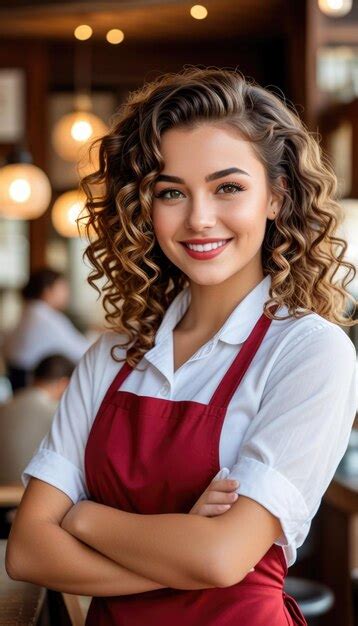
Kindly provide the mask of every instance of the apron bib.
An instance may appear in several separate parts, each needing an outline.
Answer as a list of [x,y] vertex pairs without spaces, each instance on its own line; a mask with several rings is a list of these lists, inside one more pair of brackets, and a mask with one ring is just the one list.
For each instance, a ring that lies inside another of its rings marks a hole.
[[[91,500],[125,511],[139,514],[188,513],[197,500],[220,469],[219,454],[220,436],[228,404],[244,376],[272,321],[263,313],[207,405],[192,401],[171,401],[118,390],[133,368],[126,364],[121,368],[107,392],[97,414],[88,439],[85,454],[85,473]],[[255,568],[240,582],[229,587],[194,590],[167,588],[121,596],[92,598],[85,626],[158,626],[163,623],[175,626],[226,626],[308,626],[295,600],[284,592],[283,588],[287,567],[282,548],[274,543]]]

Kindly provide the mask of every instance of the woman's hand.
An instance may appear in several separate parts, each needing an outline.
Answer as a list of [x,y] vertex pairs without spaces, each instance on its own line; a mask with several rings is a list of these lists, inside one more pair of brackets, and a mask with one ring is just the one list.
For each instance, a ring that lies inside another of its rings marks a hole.
[[[214,478],[189,512],[189,514],[195,514],[210,517],[219,515],[229,510],[232,504],[237,501],[238,495],[235,491],[238,487],[240,483],[237,481],[225,478],[223,479],[216,479]],[[255,571],[255,567],[248,571],[251,572]]]
[[[238,495],[235,491],[239,485],[239,481],[224,478],[218,479],[214,478],[209,485],[188,513],[209,517],[216,516],[226,512],[237,499]],[[77,536],[86,520],[86,510],[88,512],[91,506],[96,506],[96,504],[90,501],[83,500],[71,507],[63,519],[61,525],[62,528],[71,534]]]
[[214,478],[189,512],[189,514],[195,514],[210,517],[216,516],[226,512],[237,499],[238,495],[235,491],[239,485],[238,481],[227,479],[216,479]]

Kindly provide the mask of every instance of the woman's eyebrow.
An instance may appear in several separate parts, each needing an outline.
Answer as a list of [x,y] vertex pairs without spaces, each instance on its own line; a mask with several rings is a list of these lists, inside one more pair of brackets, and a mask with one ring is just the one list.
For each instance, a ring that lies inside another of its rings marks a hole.
[[167,182],[180,183],[184,184],[186,182],[182,178],[174,176],[161,174],[156,178],[156,182],[162,182],[160,181]]
[[225,176],[234,173],[238,173],[250,176],[246,171],[239,168],[233,167],[232,168],[228,168],[220,171],[215,172],[205,177],[205,180],[208,182]]
[[[234,167],[230,168],[215,172],[205,177],[205,181],[208,182],[225,176],[234,173],[238,173],[250,176],[247,172],[239,168]],[[174,176],[161,174],[157,177],[156,182],[171,182],[176,183],[185,184],[184,179]]]

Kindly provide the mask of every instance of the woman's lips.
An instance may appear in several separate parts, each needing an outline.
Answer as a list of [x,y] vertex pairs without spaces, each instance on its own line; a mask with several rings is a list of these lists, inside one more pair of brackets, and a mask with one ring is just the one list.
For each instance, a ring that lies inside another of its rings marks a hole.
[[225,249],[232,239],[228,239],[225,244],[215,249],[207,251],[195,251],[187,247],[184,243],[180,242],[187,253],[191,257],[198,260],[208,260],[218,255]]

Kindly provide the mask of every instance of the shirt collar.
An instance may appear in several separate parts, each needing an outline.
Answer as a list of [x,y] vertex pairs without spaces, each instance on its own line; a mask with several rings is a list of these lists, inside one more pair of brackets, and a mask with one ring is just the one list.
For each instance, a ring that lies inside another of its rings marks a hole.
[[267,275],[254,289],[250,291],[247,295],[235,308],[216,335],[220,340],[233,345],[240,344],[245,341],[263,312],[265,302],[270,299],[269,290],[271,286],[271,275]]
[[[243,300],[239,303],[219,330],[212,338],[209,343],[198,350],[189,360],[190,361],[208,356],[220,340],[232,345],[240,344],[246,340],[254,326],[262,314],[265,301],[269,299],[269,289],[271,285],[271,276],[267,275],[256,287],[249,292]],[[185,287],[174,299],[168,308],[156,333],[155,344],[144,356],[146,360],[153,364],[172,384],[173,378],[173,341],[172,332],[185,313],[190,303],[191,295],[189,287]]]
[[[256,322],[262,314],[265,302],[269,299],[269,290],[271,286],[271,276],[267,275],[255,288],[251,290],[232,312],[221,328],[211,340],[220,340],[230,344],[240,344],[247,338]],[[167,310],[156,334],[155,343],[156,345],[162,342],[174,329],[180,320],[184,315],[190,303],[190,287],[185,287],[174,299]]]

